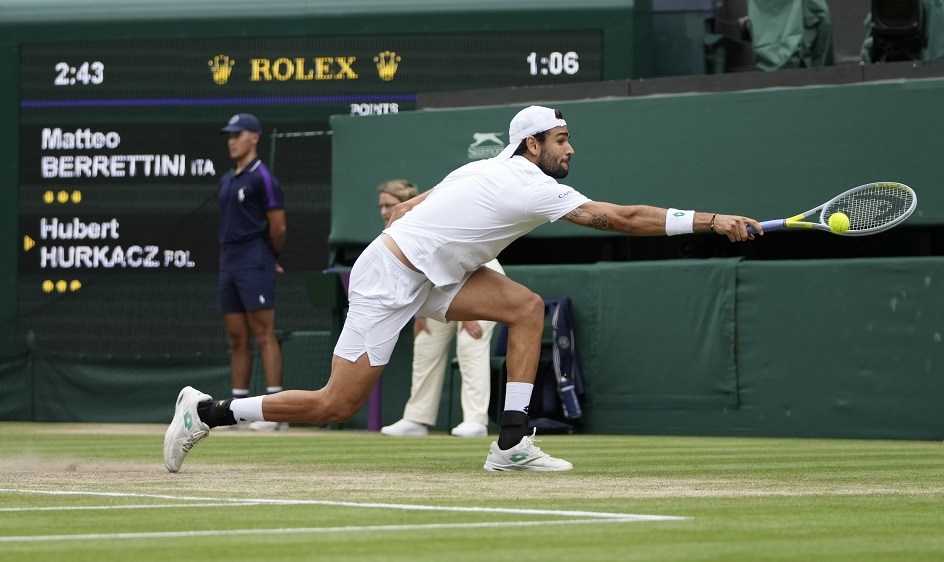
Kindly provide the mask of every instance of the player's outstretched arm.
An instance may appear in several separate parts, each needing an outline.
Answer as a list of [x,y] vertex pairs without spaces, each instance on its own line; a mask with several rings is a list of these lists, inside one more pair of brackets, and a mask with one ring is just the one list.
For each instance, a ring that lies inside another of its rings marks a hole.
[[[666,217],[667,209],[643,205],[619,205],[603,202],[590,201],[568,213],[564,218],[572,223],[597,229],[618,232],[636,236],[666,236]],[[747,229],[749,224],[755,233],[763,234],[763,229],[758,221],[746,217],[706,212],[695,212],[692,227],[694,233],[711,232],[728,237],[732,242],[750,240],[754,237]]]

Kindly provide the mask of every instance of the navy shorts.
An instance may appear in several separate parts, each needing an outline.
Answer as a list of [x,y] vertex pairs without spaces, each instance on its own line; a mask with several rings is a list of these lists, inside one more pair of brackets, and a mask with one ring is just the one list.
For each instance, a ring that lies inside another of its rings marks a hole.
[[252,312],[258,310],[274,308],[275,300],[275,279],[276,273],[272,267],[222,271],[219,273],[218,289],[219,304],[223,314]]

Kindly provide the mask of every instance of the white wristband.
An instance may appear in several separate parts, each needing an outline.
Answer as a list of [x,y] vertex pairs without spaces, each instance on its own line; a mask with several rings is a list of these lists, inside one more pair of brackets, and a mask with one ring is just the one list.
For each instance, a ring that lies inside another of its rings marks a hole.
[[665,229],[668,236],[693,233],[694,216],[695,212],[690,210],[681,210],[669,208],[666,213]]

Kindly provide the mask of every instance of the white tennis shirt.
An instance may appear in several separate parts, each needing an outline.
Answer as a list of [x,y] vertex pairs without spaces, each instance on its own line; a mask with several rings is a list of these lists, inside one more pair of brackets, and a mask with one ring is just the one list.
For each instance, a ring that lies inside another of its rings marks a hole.
[[423,201],[384,231],[394,240],[411,263],[438,287],[461,282],[467,274],[493,259],[512,242],[544,223],[553,222],[590,200],[571,187],[559,183],[522,156],[495,158],[473,162],[455,170],[440,182]]

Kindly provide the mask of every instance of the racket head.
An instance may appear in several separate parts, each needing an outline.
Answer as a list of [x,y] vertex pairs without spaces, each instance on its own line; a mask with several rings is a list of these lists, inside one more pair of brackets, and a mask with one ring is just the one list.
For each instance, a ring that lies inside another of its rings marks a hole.
[[834,234],[845,236],[864,236],[884,231],[894,227],[909,218],[916,208],[917,196],[909,186],[896,182],[874,182],[850,189],[840,194],[823,204],[819,218],[819,225],[831,231],[828,225],[829,216],[840,211],[848,216],[850,225],[848,231]]

